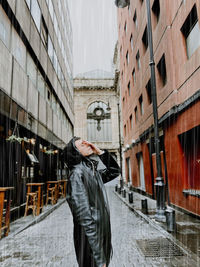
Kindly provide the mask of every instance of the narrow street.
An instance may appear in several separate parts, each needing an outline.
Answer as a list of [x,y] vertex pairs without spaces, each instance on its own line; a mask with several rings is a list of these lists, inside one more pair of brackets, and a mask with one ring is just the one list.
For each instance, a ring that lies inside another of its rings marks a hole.
[[[5,238],[0,241],[0,260],[1,266],[8,267],[16,266],[18,267],[25,266],[72,267],[77,267],[74,249],[72,240],[73,232],[72,217],[67,203],[65,203],[56,210],[43,221],[27,229],[11,239]],[[145,258],[138,246],[137,240],[164,238],[164,236],[158,231],[138,217],[125,206],[113,192],[113,187],[107,187],[109,198],[111,212],[111,216],[113,248],[114,252],[110,267],[154,266],[195,266],[195,263],[189,263],[186,256],[182,256],[170,258],[155,258],[149,257]]]

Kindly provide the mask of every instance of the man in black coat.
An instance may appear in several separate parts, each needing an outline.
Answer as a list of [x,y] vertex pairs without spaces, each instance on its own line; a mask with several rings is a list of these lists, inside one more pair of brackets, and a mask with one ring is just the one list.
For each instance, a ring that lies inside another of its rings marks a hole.
[[93,144],[80,138],[74,137],[66,146],[63,151],[64,160],[70,170],[69,179],[67,186],[67,200],[73,216],[74,226],[74,243],[77,261],[78,261],[79,267],[106,267],[109,265],[112,254],[110,215],[109,205],[104,184],[117,177],[120,173],[120,169],[117,163],[108,151],[102,151]]

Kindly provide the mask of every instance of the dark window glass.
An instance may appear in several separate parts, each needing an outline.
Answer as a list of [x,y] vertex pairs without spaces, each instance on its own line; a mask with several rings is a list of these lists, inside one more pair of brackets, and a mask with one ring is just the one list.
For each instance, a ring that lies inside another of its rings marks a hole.
[[136,81],[135,68],[134,68],[132,72],[133,82],[133,87]]
[[140,59],[139,49],[136,55],[136,58],[138,70],[139,70],[141,66]]
[[144,113],[143,100],[142,94],[139,98],[140,110],[141,115],[145,114]]
[[138,114],[137,107],[136,105],[134,112],[135,110],[135,122],[139,121],[138,120]]
[[126,125],[124,125],[124,136],[126,136]]
[[132,114],[130,116],[130,127],[132,130],[133,127]]
[[128,84],[128,87],[129,97],[131,93],[130,82],[130,80]]
[[133,37],[131,33],[130,41],[131,45],[131,49],[133,50]]
[[163,86],[167,83],[167,79],[166,66],[165,59],[165,55],[163,54],[158,64],[157,63],[157,68],[161,79],[163,84]]
[[148,47],[148,36],[147,27],[146,25],[143,35],[142,40],[145,50],[145,52]]
[[128,66],[129,63],[129,54],[127,50],[126,57],[126,62]]
[[41,31],[41,37],[43,42],[46,49],[48,49],[48,30],[44,19],[42,16]]
[[147,94],[148,102],[150,105],[152,102],[152,95],[151,84],[151,80],[149,80],[146,86],[146,90]]
[[134,22],[137,29],[138,23],[137,22],[137,18],[136,9],[134,15],[133,20]]
[[160,15],[160,1],[158,0],[154,0],[154,2],[152,8],[153,13],[156,17],[157,18],[157,22],[158,22]]

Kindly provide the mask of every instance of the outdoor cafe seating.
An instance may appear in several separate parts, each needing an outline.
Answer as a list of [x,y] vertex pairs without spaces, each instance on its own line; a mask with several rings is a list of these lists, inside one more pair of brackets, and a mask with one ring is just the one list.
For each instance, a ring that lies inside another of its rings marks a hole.
[[0,240],[2,236],[2,232],[4,231],[4,236],[7,236],[10,230],[10,216],[11,198],[11,190],[15,189],[13,188],[15,187],[0,187]]
[[31,209],[33,213],[34,217],[35,215],[39,215],[42,211],[43,205],[43,188],[44,183],[27,183],[27,188],[26,203],[25,212],[24,216],[27,216],[29,208],[30,209]]
[[52,205],[56,204],[58,199],[59,193],[59,181],[48,181],[46,182],[47,186],[47,190],[46,201],[46,206],[48,203],[50,199]]

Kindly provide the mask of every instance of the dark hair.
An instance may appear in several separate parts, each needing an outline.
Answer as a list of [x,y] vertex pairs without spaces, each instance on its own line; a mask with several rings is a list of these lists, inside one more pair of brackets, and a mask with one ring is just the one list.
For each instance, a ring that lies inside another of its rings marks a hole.
[[75,141],[82,139],[79,137],[73,137],[63,150],[62,154],[63,162],[67,164],[68,168],[71,168],[76,165],[80,163],[83,157],[76,147],[75,145]]

